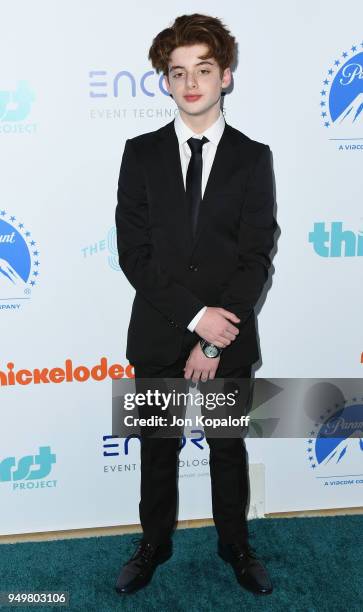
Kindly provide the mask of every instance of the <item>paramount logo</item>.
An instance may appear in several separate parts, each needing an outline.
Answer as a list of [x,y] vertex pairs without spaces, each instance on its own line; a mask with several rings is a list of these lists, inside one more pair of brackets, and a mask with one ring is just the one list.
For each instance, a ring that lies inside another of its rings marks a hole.
[[19,287],[26,287],[26,283],[24,281],[12,266],[4,259],[0,259],[0,288],[4,286],[4,290],[14,286]]
[[15,234],[15,232],[10,233],[12,234],[0,234],[0,243],[15,243],[15,238],[14,240]]

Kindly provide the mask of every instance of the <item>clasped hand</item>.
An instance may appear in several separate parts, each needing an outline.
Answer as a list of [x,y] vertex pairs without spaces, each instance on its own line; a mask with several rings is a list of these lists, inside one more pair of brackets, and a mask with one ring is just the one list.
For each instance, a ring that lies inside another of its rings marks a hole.
[[[241,320],[235,314],[221,307],[208,307],[195,328],[196,333],[202,338],[220,348],[225,348],[233,342],[240,331],[232,322],[237,323]],[[192,378],[193,383],[200,380],[204,382],[209,379],[214,379],[220,361],[220,357],[214,358],[209,358],[205,356],[198,341],[198,343],[191,351],[184,369],[184,378],[188,379]]]

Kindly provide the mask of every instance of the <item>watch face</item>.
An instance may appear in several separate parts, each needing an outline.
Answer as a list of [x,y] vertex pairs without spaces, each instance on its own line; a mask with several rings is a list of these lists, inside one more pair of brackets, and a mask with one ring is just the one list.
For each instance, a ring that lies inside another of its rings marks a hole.
[[217,347],[213,346],[205,346],[204,349],[205,355],[212,358],[217,356],[219,352]]

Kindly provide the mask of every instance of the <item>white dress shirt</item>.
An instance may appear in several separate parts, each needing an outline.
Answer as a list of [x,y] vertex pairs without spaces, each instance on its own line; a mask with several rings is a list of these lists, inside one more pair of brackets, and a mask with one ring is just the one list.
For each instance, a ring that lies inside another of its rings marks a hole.
[[[187,170],[191,156],[191,151],[187,141],[191,136],[200,139],[204,136],[210,141],[203,145],[202,152],[202,197],[203,197],[205,189],[213,162],[218,144],[225,128],[225,120],[222,112],[220,110],[220,114],[217,120],[201,134],[195,134],[192,129],[187,126],[180,116],[180,114],[176,115],[174,122],[175,131],[178,139],[181,164],[184,186],[186,189],[186,178]],[[199,311],[188,325],[188,329],[192,332],[208,307],[206,306]]]

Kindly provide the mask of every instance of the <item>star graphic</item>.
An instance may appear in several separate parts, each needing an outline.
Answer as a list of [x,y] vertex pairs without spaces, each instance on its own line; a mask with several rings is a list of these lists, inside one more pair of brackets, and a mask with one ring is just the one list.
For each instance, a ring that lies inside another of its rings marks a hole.
[[31,234],[28,230],[25,234],[26,237],[29,237]]
[[30,284],[33,286],[36,284],[35,281],[31,280],[33,281],[30,281]]
[[309,444],[312,444],[313,442],[312,438],[311,440],[310,438],[308,441]]
[[326,105],[325,101],[321,101],[320,104],[320,106],[324,107]]
[[39,261],[36,261],[35,260],[34,265],[38,266],[39,265]]
[[340,66],[340,61],[338,60],[337,59],[334,63],[334,65],[338,66],[339,64]]
[[326,85],[330,84],[328,83],[330,82],[326,79],[322,82]]
[[343,52],[342,57],[344,57],[344,58],[348,56],[348,53],[347,52]]
[[12,222],[15,221],[16,217],[15,216],[11,216],[10,219]]
[[321,113],[322,118],[323,117],[326,117],[327,115],[327,114],[325,111]]
[[24,226],[24,224],[23,223],[19,223],[18,226],[21,230]]
[[326,95],[326,91],[324,90],[322,90],[321,93],[322,96],[325,96]]
[[316,464],[312,464],[312,466],[311,467],[315,469],[316,468]]
[[324,125],[325,127],[329,127],[330,125],[330,123],[329,122],[325,122]]
[[358,49],[357,48],[354,44],[351,49],[353,53],[354,52]]
[[6,214],[6,211],[4,210],[2,210],[0,214],[3,216],[7,215]]
[[37,243],[36,242],[32,240],[30,243],[31,246],[33,246]]
[[38,251],[34,251],[33,254],[34,256],[38,256],[39,251],[38,253]]

